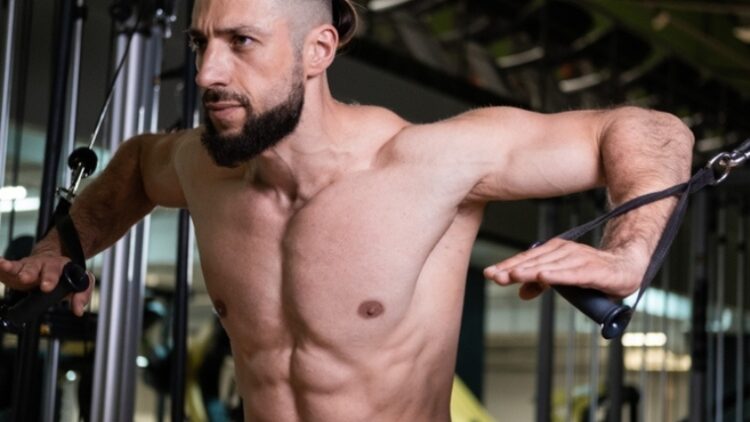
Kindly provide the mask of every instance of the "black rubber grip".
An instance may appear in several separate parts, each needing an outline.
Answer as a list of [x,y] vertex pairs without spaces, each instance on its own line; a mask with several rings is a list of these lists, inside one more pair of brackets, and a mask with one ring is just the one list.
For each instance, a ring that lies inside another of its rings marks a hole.
[[85,270],[81,267],[73,262],[69,262],[64,268],[61,276],[56,287],[50,293],[45,293],[38,289],[32,292],[25,298],[7,310],[5,317],[6,320],[19,326],[25,323],[37,320],[48,308],[64,299],[68,294],[81,292],[86,290],[89,285],[89,278]]
[[556,285],[552,288],[556,291],[575,307],[601,326],[601,335],[606,339],[612,339],[621,336],[631,319],[633,312],[630,306],[617,303],[598,290],[580,287]]

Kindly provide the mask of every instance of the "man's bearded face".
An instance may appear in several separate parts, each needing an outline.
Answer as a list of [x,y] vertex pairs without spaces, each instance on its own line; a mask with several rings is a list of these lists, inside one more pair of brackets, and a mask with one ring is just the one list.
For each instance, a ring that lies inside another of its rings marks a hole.
[[[201,142],[218,166],[233,168],[253,158],[276,144],[295,130],[299,122],[304,104],[304,84],[301,76],[298,72],[293,81],[290,92],[286,99],[279,104],[266,111],[258,113],[254,112],[247,97],[227,90],[211,88],[205,91],[203,97],[205,130],[202,135]],[[220,134],[210,117],[205,105],[219,102],[235,102],[240,104],[245,110],[246,119],[239,133],[233,134]]]

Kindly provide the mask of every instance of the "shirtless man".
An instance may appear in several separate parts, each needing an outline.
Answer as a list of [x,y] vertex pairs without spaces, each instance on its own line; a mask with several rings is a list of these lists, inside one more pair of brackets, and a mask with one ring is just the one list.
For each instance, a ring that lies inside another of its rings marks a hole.
[[[614,204],[688,179],[693,138],[691,133],[674,115],[628,107],[602,111],[580,111],[546,115],[505,107],[478,109],[438,123],[415,125],[382,108],[339,103],[330,96],[326,73],[341,42],[350,39],[355,18],[349,0],[196,0],[190,34],[197,53],[197,75],[207,119],[203,128],[170,135],[141,135],[124,143],[102,174],[80,195],[71,212],[89,257],[104,249],[156,206],[186,207],[192,213],[208,292],[231,340],[238,387],[245,404],[245,419],[256,421],[447,421],[465,280],[470,253],[487,201],[557,196],[606,184]],[[553,241],[484,270],[487,277],[501,284],[520,283],[522,298],[535,297],[546,284],[574,284],[597,288],[619,298],[635,291],[674,200],[661,202],[627,214],[609,227],[601,250],[566,241]],[[0,261],[0,277],[9,287],[53,289],[64,261],[54,231],[22,261]],[[91,292],[73,297],[74,312],[81,314]]]

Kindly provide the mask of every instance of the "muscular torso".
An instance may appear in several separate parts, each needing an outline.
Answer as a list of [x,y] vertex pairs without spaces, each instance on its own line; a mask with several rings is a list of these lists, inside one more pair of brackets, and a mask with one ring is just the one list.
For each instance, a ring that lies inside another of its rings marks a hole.
[[463,182],[444,167],[412,163],[388,152],[394,139],[383,139],[372,156],[355,159],[358,164],[341,172],[309,198],[297,201],[241,172],[205,171],[210,166],[197,141],[180,152],[192,162],[180,172],[180,181],[193,217],[204,275],[209,293],[231,340],[238,387],[244,401],[246,420],[305,421],[434,421],[449,420],[449,401],[469,253],[481,216],[481,206],[465,204]]

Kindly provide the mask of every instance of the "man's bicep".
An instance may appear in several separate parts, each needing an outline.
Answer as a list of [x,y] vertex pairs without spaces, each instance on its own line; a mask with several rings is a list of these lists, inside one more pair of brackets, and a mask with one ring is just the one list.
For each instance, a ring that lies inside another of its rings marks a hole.
[[474,153],[485,157],[477,182],[468,198],[482,201],[509,200],[558,196],[592,188],[602,183],[602,175],[598,139],[606,119],[602,112],[586,111],[551,114],[540,114],[519,109],[502,107],[482,109],[467,114],[467,126],[463,132],[472,137],[477,131],[483,135],[478,139],[466,141],[479,145],[471,149]]
[[144,190],[149,200],[154,204],[169,207],[185,207],[186,203],[184,195],[176,168],[176,159],[180,146],[180,142],[185,135],[184,133],[178,133],[155,135],[145,135],[139,138],[140,146],[140,167]]

